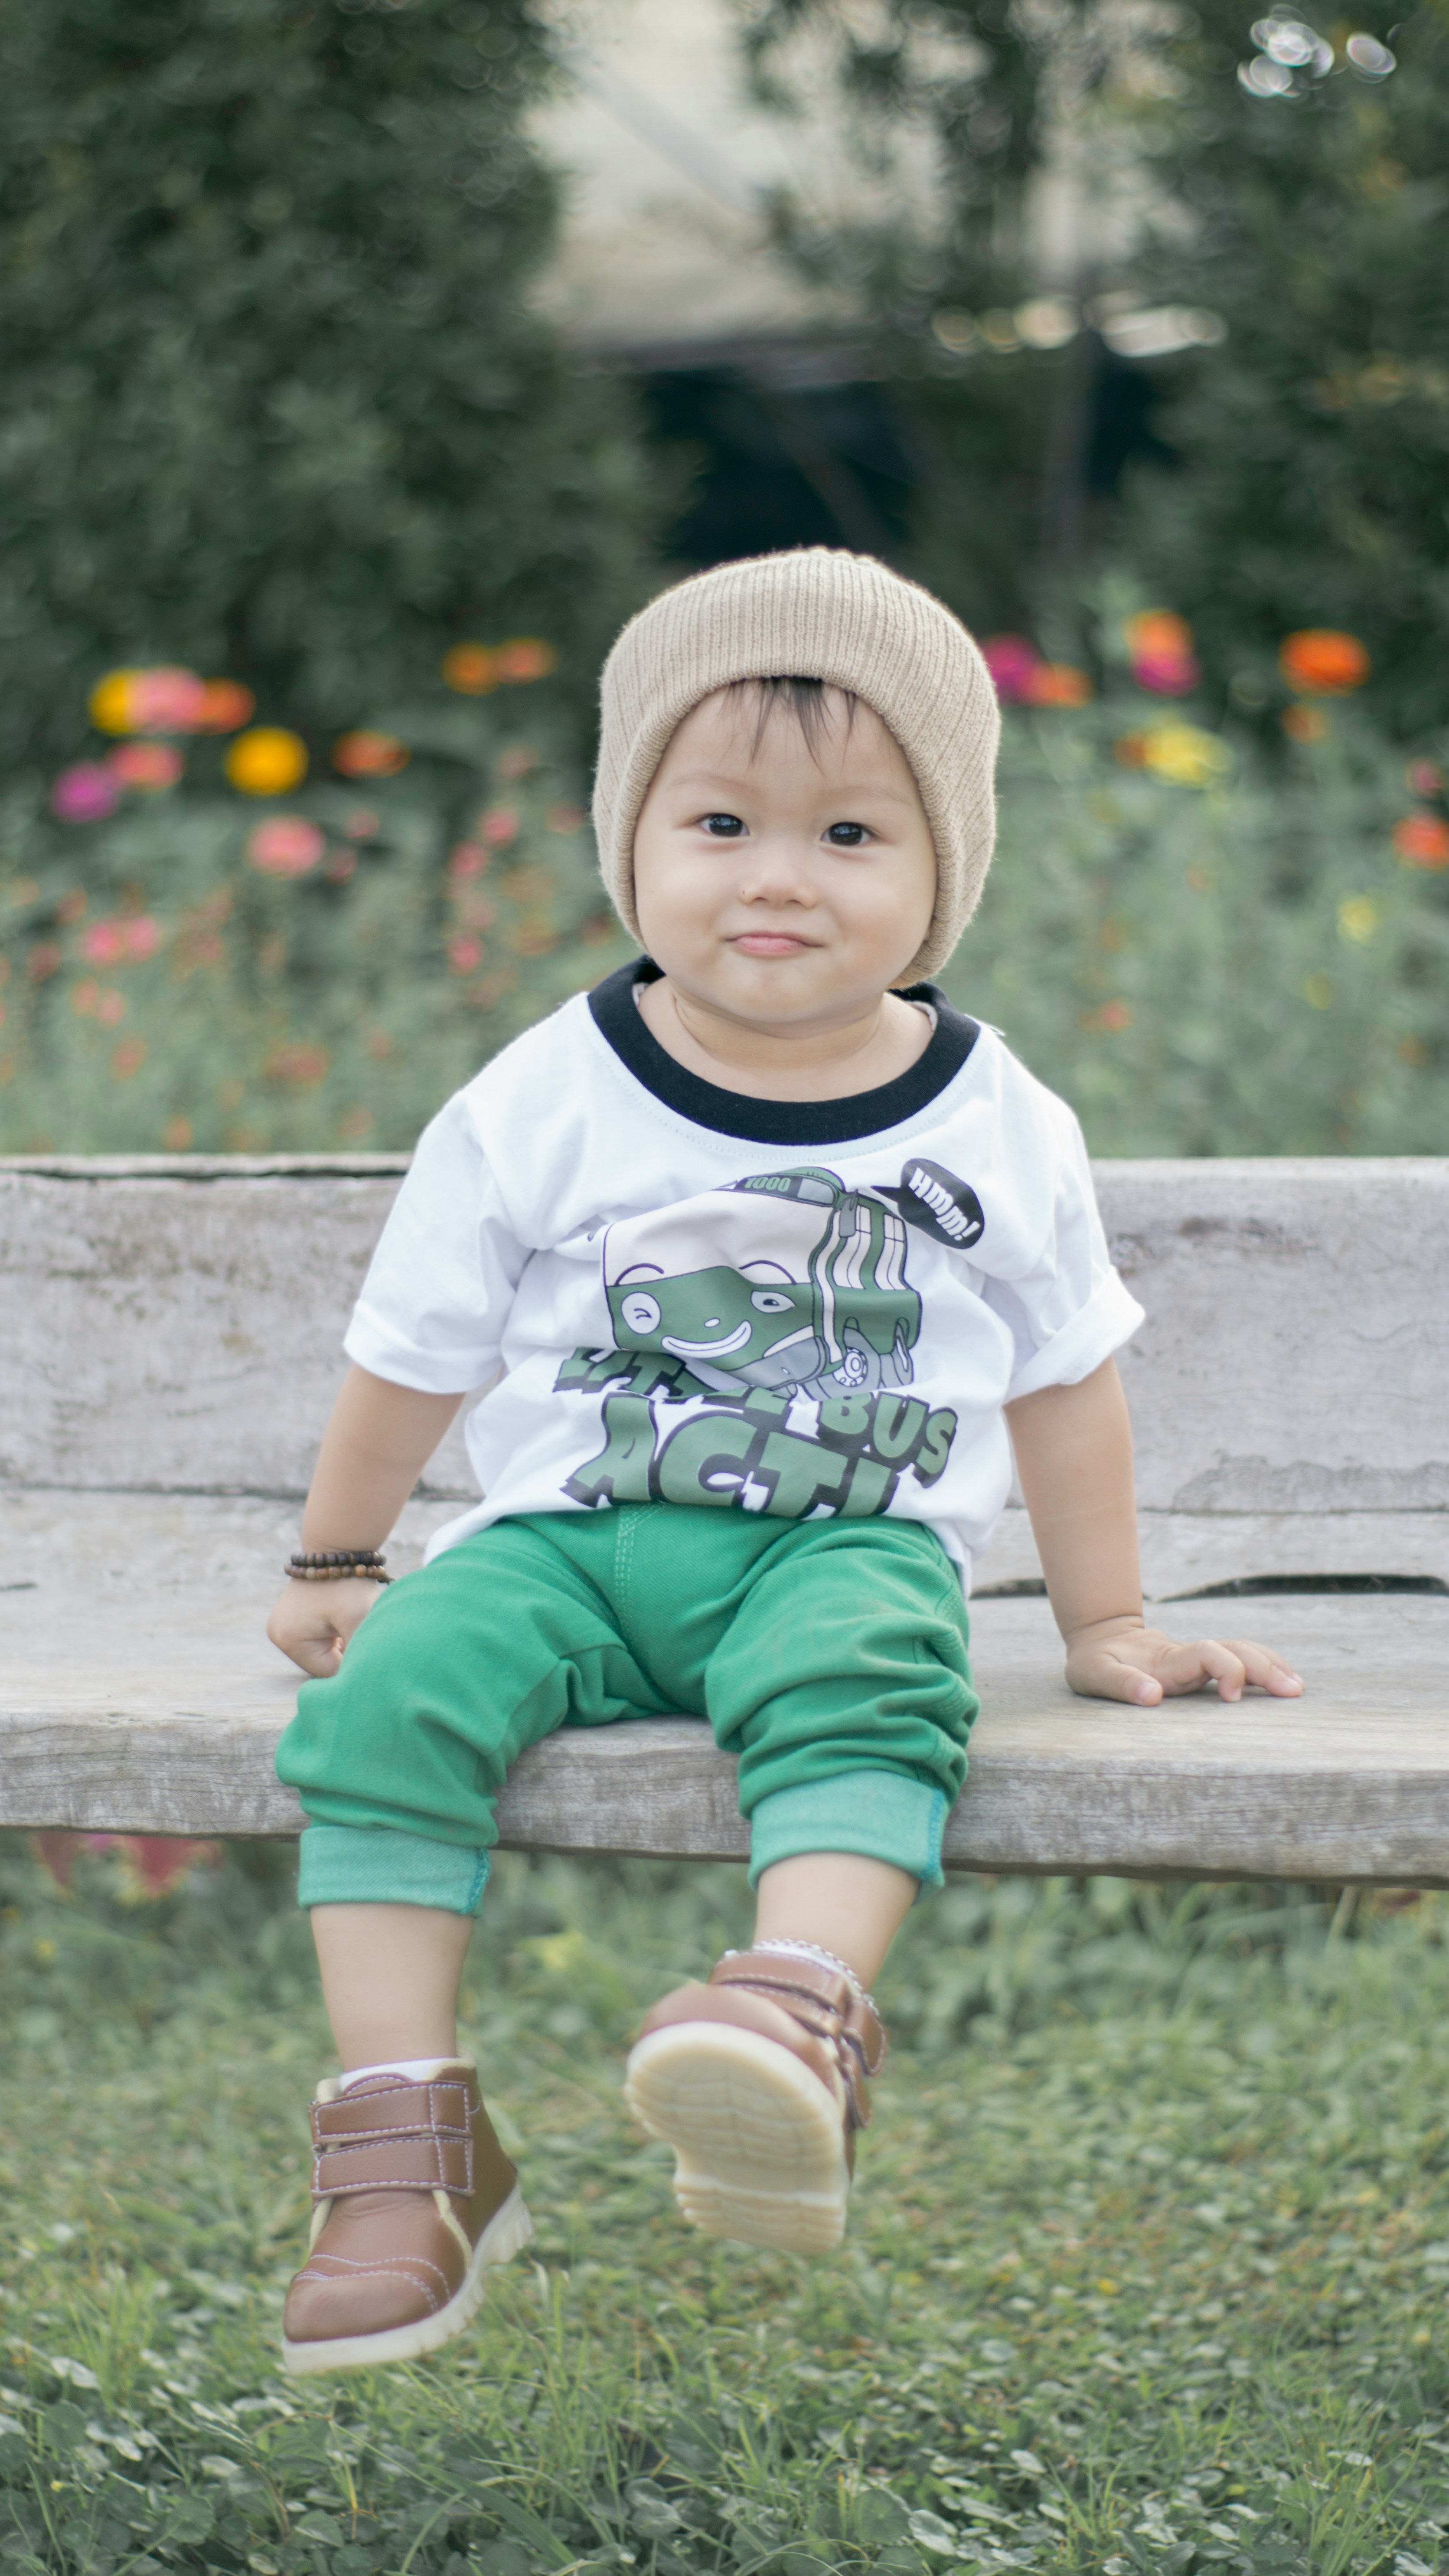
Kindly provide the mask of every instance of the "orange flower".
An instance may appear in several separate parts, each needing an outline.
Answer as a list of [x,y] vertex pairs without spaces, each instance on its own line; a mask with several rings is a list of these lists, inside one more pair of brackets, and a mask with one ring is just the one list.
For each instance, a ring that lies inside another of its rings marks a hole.
[[487,694],[497,685],[500,675],[496,668],[496,657],[492,649],[480,643],[468,641],[454,646],[444,657],[441,667],[441,675],[446,685],[460,694]]
[[1080,1023],[1085,1031],[1117,1033],[1129,1026],[1132,1018],[1131,1006],[1121,999],[1113,999],[1093,1011],[1083,1014]]
[[1146,738],[1142,733],[1136,732],[1118,738],[1114,744],[1114,756],[1121,765],[1131,768],[1143,768],[1146,764]]
[[497,679],[507,683],[523,683],[535,681],[549,675],[557,665],[557,654],[552,646],[537,637],[509,638],[496,651],[494,663]]
[[1032,673],[1025,690],[1028,703],[1039,706],[1076,707],[1089,702],[1093,694],[1090,676],[1083,670],[1073,665],[1042,663]]
[[1185,619],[1173,612],[1162,610],[1151,610],[1136,614],[1125,621],[1124,633],[1130,654],[1135,658],[1150,657],[1185,658],[1191,654],[1193,641],[1191,628]]
[[265,1059],[264,1070],[267,1079],[299,1087],[311,1087],[321,1082],[327,1073],[329,1062],[327,1051],[317,1045],[297,1044],[276,1049]]
[[233,732],[247,724],[255,711],[255,695],[244,684],[228,679],[216,679],[204,683],[199,712],[192,729],[205,733],[217,734]]
[[1282,730],[1293,740],[1303,744],[1325,740],[1329,730],[1327,721],[1319,708],[1294,702],[1283,710],[1280,719]]
[[350,777],[384,777],[396,774],[406,766],[410,758],[410,751],[397,737],[378,731],[360,730],[346,733],[333,745],[332,764],[342,775]]
[[1355,636],[1338,630],[1310,629],[1295,632],[1284,639],[1278,655],[1280,669],[1290,685],[1306,695],[1332,695],[1348,693],[1364,684],[1372,667],[1366,649]]
[[192,1144],[194,1131],[192,1124],[186,1117],[178,1116],[168,1120],[163,1129],[163,1144],[165,1151],[178,1153],[185,1152]]
[[183,756],[171,745],[143,740],[130,740],[118,744],[107,756],[105,764],[122,785],[146,792],[163,790],[175,784],[184,770]]
[[1449,822],[1438,816],[1422,813],[1403,817],[1394,827],[1392,837],[1394,848],[1402,864],[1428,870],[1449,867]]
[[127,1080],[137,1071],[145,1060],[147,1052],[146,1042],[136,1036],[122,1041],[114,1051],[112,1059],[112,1070],[117,1079]]

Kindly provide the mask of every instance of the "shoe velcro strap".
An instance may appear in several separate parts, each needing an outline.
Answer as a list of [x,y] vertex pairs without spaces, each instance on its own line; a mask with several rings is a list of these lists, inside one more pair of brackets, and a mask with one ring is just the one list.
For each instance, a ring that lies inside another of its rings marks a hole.
[[876,2075],[888,2050],[884,2030],[875,2011],[844,1974],[812,1960],[771,1952],[750,1951],[717,1963],[709,1982],[718,1985],[743,1985],[777,1999],[810,2029],[847,2042],[868,2075]]
[[314,2102],[310,2111],[315,2146],[353,2144],[399,2133],[428,2132],[464,2137],[470,2133],[473,2105],[468,2084],[455,2080],[421,2084],[403,2083],[385,2088],[351,2091],[329,2102]]
[[439,2189],[469,2199],[474,2189],[474,2161],[472,2136],[414,2130],[362,2143],[319,2146],[314,2154],[313,2197],[318,2199],[387,2187]]

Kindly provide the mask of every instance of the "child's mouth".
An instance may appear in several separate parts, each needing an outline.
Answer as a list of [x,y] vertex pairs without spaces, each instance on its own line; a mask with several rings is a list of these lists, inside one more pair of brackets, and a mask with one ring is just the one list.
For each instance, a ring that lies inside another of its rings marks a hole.
[[757,931],[741,935],[730,942],[737,950],[750,955],[763,957],[792,955],[803,952],[817,944],[792,934]]

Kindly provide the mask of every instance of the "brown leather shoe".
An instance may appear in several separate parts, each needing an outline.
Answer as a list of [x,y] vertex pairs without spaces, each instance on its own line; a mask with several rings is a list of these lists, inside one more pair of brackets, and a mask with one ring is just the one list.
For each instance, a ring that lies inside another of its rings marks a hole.
[[704,1986],[691,1983],[651,2009],[627,2065],[625,2099],[643,2127],[675,2150],[674,2193],[684,2219],[714,2236],[804,2253],[826,2251],[843,2237],[856,2131],[871,2119],[866,2077],[875,2075],[886,2054],[886,2037],[873,2005],[842,1965],[767,1947],[724,1955]]
[[509,2259],[533,2233],[513,2166],[501,2149],[481,2101],[472,2064],[457,2060],[426,2082],[380,2073],[344,2091],[338,2078],[321,2083],[310,2112],[314,2145],[313,2222],[309,2258],[290,2284],[283,2319],[283,2356],[286,2369],[299,2375],[412,2359],[449,2340],[465,2326],[482,2301],[488,2269]]

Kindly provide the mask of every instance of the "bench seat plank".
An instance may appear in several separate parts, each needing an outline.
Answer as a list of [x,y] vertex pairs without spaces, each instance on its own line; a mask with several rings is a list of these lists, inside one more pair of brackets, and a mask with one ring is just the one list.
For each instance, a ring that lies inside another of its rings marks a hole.
[[[1210,1695],[1144,1713],[1075,1699],[1066,1689],[1048,1607],[1039,1600],[982,1599],[973,1606],[974,1654],[984,1705],[973,1746],[971,1782],[948,1827],[948,1865],[972,1869],[1099,1870],[1449,1884],[1449,1597],[1322,1597],[1179,1610],[1170,1624],[1259,1632],[1303,1664],[1312,1688],[1304,1702],[1221,1705]],[[299,1810],[271,1774],[272,1747],[291,1710],[295,1677],[262,1636],[272,1557],[290,1544],[294,1521],[288,1503],[90,1495],[7,1497],[0,1521],[10,1531],[0,1581],[34,1583],[0,1598],[5,1647],[0,1695],[0,1824],[205,1834],[295,1834]],[[518,1764],[500,1813],[505,1845],[728,1858],[745,1853],[731,1767],[695,1722],[665,1721],[557,1736]],[[48,1505],[45,1547],[23,1556],[21,1520]],[[415,1550],[436,1507],[411,1506],[402,1561]]]

